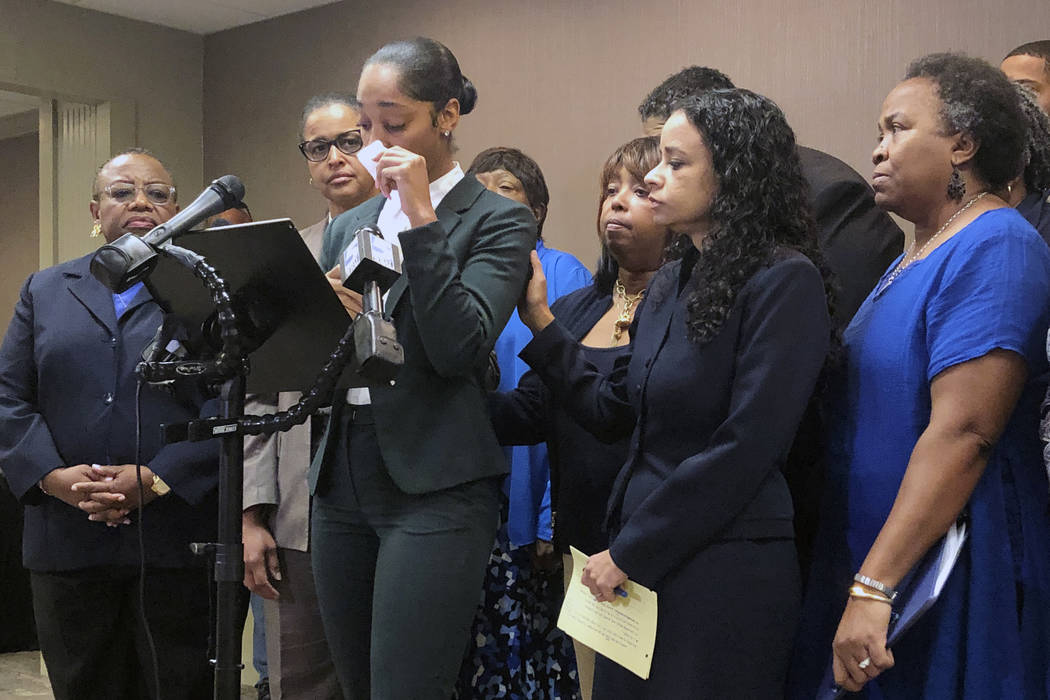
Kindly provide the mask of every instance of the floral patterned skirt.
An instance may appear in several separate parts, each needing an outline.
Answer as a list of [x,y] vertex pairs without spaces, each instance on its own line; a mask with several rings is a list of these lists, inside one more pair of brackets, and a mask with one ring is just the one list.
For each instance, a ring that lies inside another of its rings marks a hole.
[[543,570],[533,567],[530,557],[531,546],[512,548],[507,540],[505,528],[501,528],[487,568],[481,601],[472,626],[472,631],[453,697],[459,700],[520,699],[525,700],[554,699],[579,700],[580,693],[572,640],[556,626],[563,595],[563,580],[561,566],[551,570]]

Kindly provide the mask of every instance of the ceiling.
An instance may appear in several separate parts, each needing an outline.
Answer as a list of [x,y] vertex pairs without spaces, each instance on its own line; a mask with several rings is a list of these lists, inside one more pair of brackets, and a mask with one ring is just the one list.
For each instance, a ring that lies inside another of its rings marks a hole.
[[332,0],[194,0],[57,0],[66,4],[116,15],[204,35],[323,5],[332,4]]

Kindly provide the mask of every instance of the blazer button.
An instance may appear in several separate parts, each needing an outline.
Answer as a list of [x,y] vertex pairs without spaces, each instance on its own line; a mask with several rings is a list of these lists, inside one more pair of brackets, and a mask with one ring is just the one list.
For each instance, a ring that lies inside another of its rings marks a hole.
[[107,405],[113,404],[114,398],[113,393],[107,392],[104,397],[104,403]]

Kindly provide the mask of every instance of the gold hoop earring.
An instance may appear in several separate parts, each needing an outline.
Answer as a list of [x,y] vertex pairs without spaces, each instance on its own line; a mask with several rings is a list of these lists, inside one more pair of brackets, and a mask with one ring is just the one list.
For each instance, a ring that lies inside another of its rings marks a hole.
[[102,233],[101,229],[101,225],[99,220],[95,220],[90,233],[90,237],[94,238],[96,237],[100,237]]
[[308,179],[309,184],[312,186],[314,183],[312,177]]

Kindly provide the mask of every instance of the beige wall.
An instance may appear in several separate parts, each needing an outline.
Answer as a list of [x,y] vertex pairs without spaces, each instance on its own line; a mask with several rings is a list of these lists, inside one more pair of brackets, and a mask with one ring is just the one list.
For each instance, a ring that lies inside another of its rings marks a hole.
[[[202,108],[203,38],[196,35],[45,0],[0,0],[0,88],[35,94],[49,94],[85,102],[117,101],[134,105],[136,142],[112,144],[115,150],[136,144],[153,150],[170,165],[184,193],[198,190],[202,181]],[[90,230],[90,215],[85,201],[83,231]]]
[[0,189],[0,259],[2,266],[0,277],[0,329],[7,329],[24,278],[37,269],[38,253],[38,191],[37,186],[38,164],[38,135],[34,132],[0,140],[0,160],[6,173],[17,173],[18,177],[7,177]]
[[480,92],[477,110],[462,121],[457,136],[464,165],[479,149],[496,144],[519,145],[539,161],[549,180],[553,198],[547,232],[548,240],[592,263],[596,252],[593,229],[597,168],[613,148],[639,132],[634,108],[650,87],[685,64],[700,63],[721,67],[739,84],[764,92],[780,102],[802,141],[838,155],[866,175],[877,107],[911,58],[933,50],[957,49],[995,60],[1019,42],[1050,36],[1050,15],[1045,0],[1022,0],[990,5],[972,0],[936,0],[921,4],[896,0],[875,4],[849,0],[753,0],[741,4],[701,0],[655,0],[643,7],[622,0],[495,2],[453,0],[439,5],[423,0],[390,0],[381,6],[343,2],[204,37],[43,0],[0,0],[0,88],[135,104],[137,142],[156,151],[171,164],[185,197],[211,178],[232,171],[246,179],[248,199],[258,217],[290,215],[300,226],[315,222],[323,213],[324,203],[308,185],[305,165],[295,147],[298,110],[311,94],[333,88],[353,89],[362,61],[386,40],[423,33],[447,42]]
[[1020,42],[1050,37],[1050,10],[1046,0],[1012,0],[1008,4],[955,0],[861,2],[857,0],[751,0],[734,3],[705,0],[656,0],[643,4],[621,0],[494,2],[490,0],[390,0],[381,4],[345,2],[211,35],[205,38],[205,170],[209,178],[230,170],[245,178],[249,202],[258,217],[289,215],[301,226],[315,222],[324,208],[318,195],[308,187],[306,168],[295,146],[298,110],[311,93],[334,88],[354,88],[362,61],[385,41],[421,33],[447,43],[479,90],[477,111],[462,120],[457,136],[464,165],[482,148],[497,144],[518,145],[536,158],[545,171],[553,196],[545,237],[592,264],[597,250],[593,234],[598,167],[616,146],[639,133],[635,107],[650,88],[682,66],[698,63],[722,68],[739,85],[765,93],[782,104],[801,141],[836,154],[867,175],[877,109],[911,58],[936,50],[961,50],[996,61]]

